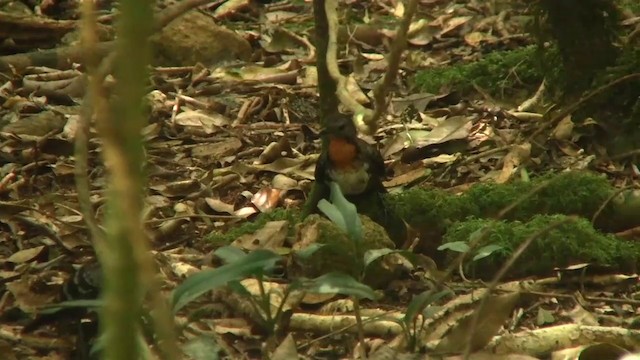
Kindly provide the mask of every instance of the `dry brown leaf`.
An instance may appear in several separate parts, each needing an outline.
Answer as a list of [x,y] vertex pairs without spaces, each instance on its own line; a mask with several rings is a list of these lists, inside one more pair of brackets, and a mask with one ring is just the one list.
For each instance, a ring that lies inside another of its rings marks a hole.
[[178,181],[164,184],[149,186],[149,188],[156,191],[165,196],[170,197],[184,196],[192,194],[198,192],[202,189],[202,185],[199,181],[195,180],[185,180],[183,181]]
[[237,153],[242,146],[242,142],[237,138],[233,137],[220,142],[214,143],[206,143],[198,145],[193,148],[191,152],[192,156],[197,157],[209,157],[213,159],[220,159],[227,156],[231,156]]
[[39,256],[40,256],[45,249],[45,246],[39,246],[31,248],[25,249],[14,252],[6,261],[18,264],[19,263],[24,263],[32,261]]
[[517,170],[519,166],[529,160],[530,156],[531,148],[531,144],[525,143],[526,144],[517,145],[512,147],[510,152],[505,156],[502,170],[496,179],[496,183],[500,184],[505,183],[510,180],[512,176]]
[[213,113],[206,113],[206,114],[199,110],[186,110],[176,115],[175,120],[176,125],[201,128],[206,134],[212,134],[217,132],[221,128],[231,124],[231,120],[221,114]]
[[[437,345],[436,351],[447,353],[460,353],[464,351],[469,339],[471,340],[471,351],[474,352],[484,348],[489,342],[498,332],[509,318],[520,297],[520,293],[516,292],[500,295],[489,295],[489,298],[481,309],[479,314],[473,313],[461,320]],[[472,321],[474,316],[478,316],[478,320],[475,328],[471,329]],[[469,338],[469,331],[473,331],[473,335]]]
[[282,137],[276,142],[271,142],[258,157],[254,164],[265,164],[270,163],[281,157],[289,155],[293,152],[289,141],[287,137]]
[[246,250],[266,249],[275,250],[282,247],[289,231],[289,222],[285,220],[281,220],[279,221],[271,221],[265,224],[263,227],[252,234],[245,234],[236,239],[231,245]]
[[213,210],[219,213],[234,214],[234,206],[235,205],[226,203],[219,199],[207,197],[205,200],[206,204]]
[[270,357],[271,359],[276,360],[293,360],[300,359],[299,354],[298,354],[295,341],[291,333],[289,333],[276,349]]
[[275,208],[276,208],[283,194],[283,190],[266,187],[261,189],[252,196],[251,201],[260,211],[264,213],[269,212]]
[[552,133],[552,137],[556,140],[562,141],[565,140],[570,140],[573,134],[574,124],[572,120],[570,115],[568,115],[559,122],[555,128]]
[[272,184],[273,188],[283,190],[298,189],[299,187],[298,182],[295,180],[285,175],[281,174],[276,174],[272,180]]

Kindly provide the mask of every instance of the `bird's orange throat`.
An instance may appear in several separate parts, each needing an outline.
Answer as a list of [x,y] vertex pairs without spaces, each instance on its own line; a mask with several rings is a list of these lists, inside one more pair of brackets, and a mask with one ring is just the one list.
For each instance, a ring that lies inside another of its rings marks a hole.
[[343,138],[337,137],[330,137],[329,140],[328,152],[328,156],[331,162],[335,168],[340,169],[345,169],[353,167],[354,163],[356,159],[357,153],[356,145]]

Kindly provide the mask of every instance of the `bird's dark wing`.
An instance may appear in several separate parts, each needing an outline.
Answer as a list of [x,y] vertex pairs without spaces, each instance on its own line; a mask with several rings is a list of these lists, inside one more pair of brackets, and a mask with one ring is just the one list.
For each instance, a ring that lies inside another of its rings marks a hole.
[[368,143],[363,140],[358,139],[358,144],[359,150],[362,154],[366,158],[370,165],[369,171],[373,178],[375,184],[371,184],[376,191],[383,192],[387,192],[382,183],[382,182],[386,177],[386,171],[383,159],[379,150],[375,146]]
[[318,212],[317,205],[321,199],[329,199],[330,191],[328,170],[329,162],[327,153],[322,151],[317,161],[314,174],[315,180],[312,190],[303,208],[302,217],[304,219],[310,214]]

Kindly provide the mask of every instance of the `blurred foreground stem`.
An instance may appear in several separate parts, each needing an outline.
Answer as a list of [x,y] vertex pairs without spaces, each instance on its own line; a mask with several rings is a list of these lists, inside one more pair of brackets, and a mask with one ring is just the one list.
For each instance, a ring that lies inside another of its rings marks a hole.
[[121,15],[118,22],[117,33],[115,67],[116,86],[110,116],[97,116],[98,126],[103,145],[103,156],[110,175],[108,210],[106,218],[106,251],[100,255],[105,277],[104,297],[105,303],[101,324],[106,335],[104,353],[106,359],[129,360],[138,359],[140,352],[138,340],[139,326],[144,298],[150,292],[151,297],[155,315],[164,319],[160,327],[157,320],[155,330],[164,332],[159,334],[166,358],[177,358],[175,344],[166,333],[171,333],[172,325],[168,311],[164,311],[155,283],[153,263],[141,217],[145,192],[143,169],[144,153],[141,131],[147,121],[142,106],[148,74],[147,69],[151,53],[148,40],[153,28],[152,0],[137,0],[120,2]]

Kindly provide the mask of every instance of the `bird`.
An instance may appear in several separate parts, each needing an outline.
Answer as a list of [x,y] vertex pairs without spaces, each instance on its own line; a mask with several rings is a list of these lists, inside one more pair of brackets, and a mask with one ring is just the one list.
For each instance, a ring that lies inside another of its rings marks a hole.
[[[384,197],[387,192],[383,182],[386,176],[386,171],[384,161],[377,147],[366,142],[358,137],[358,131],[350,115],[335,113],[328,117],[320,134],[323,140],[323,147],[317,162],[314,174],[315,182],[312,192],[303,212],[303,218],[312,213],[317,212],[317,204],[322,199],[330,199],[330,183],[334,182],[338,184],[345,198],[356,206],[358,213],[369,216],[372,220],[385,227],[392,240],[397,243],[404,243],[405,239],[393,239],[404,235],[404,231],[396,231],[398,226],[405,228],[404,223],[387,204]],[[390,225],[395,227],[389,230]]]
[[[65,332],[60,327],[75,332],[76,338],[75,345],[70,355],[71,359],[88,359],[99,358],[91,354],[91,349],[97,338],[99,330],[97,313],[91,309],[80,307],[54,307],[49,311],[44,311],[22,329],[22,333],[30,333],[46,325],[55,324],[59,327],[59,332]],[[63,302],[78,300],[95,300],[100,297],[103,281],[103,272],[100,263],[95,259],[82,265],[63,283],[58,299]]]

